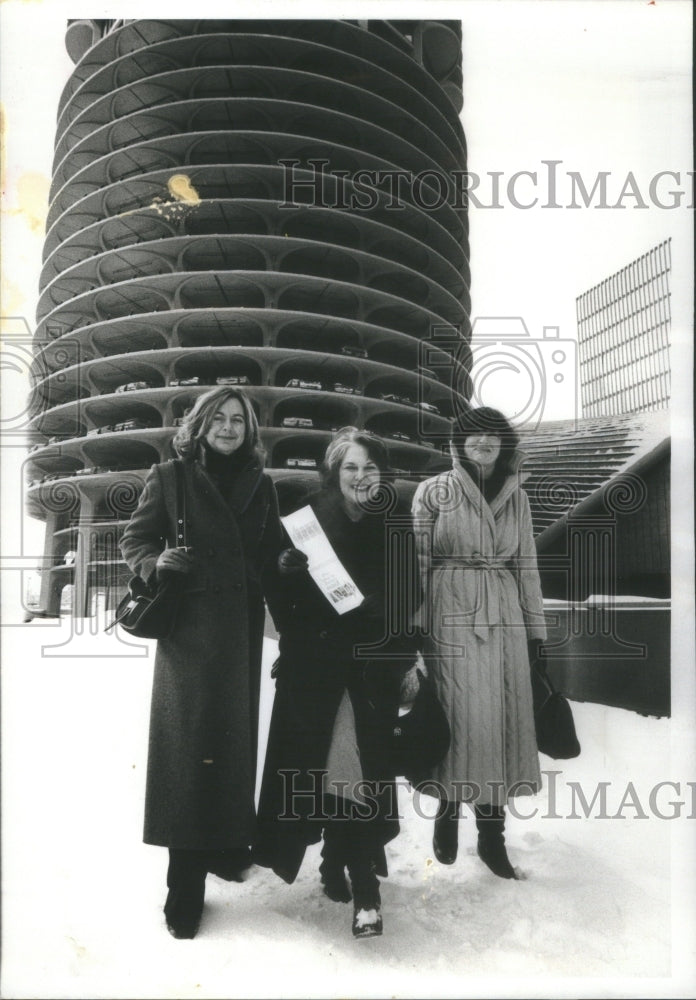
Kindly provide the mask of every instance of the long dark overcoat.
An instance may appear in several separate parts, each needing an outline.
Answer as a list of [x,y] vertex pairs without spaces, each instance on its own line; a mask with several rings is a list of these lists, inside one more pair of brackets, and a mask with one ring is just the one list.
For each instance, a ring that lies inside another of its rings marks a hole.
[[[246,846],[252,843],[255,819],[254,798],[259,689],[264,613],[261,578],[269,565],[277,561],[281,532],[274,485],[254,458],[241,469],[227,503],[198,460],[183,460],[186,492],[187,543],[193,549],[193,570],[186,578],[180,609],[173,632],[158,643],[154,669],[146,791],[144,842],[181,849],[221,849]],[[153,576],[158,555],[175,537],[176,482],[172,462],[151,467],[138,507],[125,530],[121,544],[123,555],[131,570],[147,581]]]
[[[289,883],[296,879],[307,845],[319,840],[327,812],[322,798],[320,774],[326,767],[334,724],[343,693],[348,690],[353,707],[363,778],[375,783],[377,795],[370,794],[367,809],[377,842],[382,845],[399,833],[392,768],[387,740],[398,714],[399,686],[404,671],[415,660],[415,640],[403,635],[414,588],[420,594],[416,557],[402,542],[411,531],[409,509],[395,508],[389,516],[391,528],[382,515],[368,515],[356,523],[348,518],[336,492],[326,489],[308,500],[339,558],[365,597],[369,598],[369,612],[361,607],[340,617],[306,572],[276,579],[267,592],[268,603],[280,634],[276,689],[259,808],[256,858]],[[392,600],[404,613],[393,617],[393,636],[385,622],[386,608]],[[365,656],[357,655],[356,645],[377,644],[381,648]],[[388,550],[395,556],[390,572]],[[403,544],[393,544],[398,535]],[[389,532],[393,545],[386,544]]]

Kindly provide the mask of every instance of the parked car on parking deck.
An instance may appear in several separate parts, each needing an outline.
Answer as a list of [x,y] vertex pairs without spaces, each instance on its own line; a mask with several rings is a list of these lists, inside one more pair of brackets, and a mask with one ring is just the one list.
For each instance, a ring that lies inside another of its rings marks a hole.
[[380,393],[380,397],[382,400],[403,405],[411,406],[415,405],[409,397],[402,396],[395,393]]
[[145,381],[135,381],[120,385],[114,390],[116,393],[120,393],[145,389],[152,388],[152,383]]
[[140,418],[133,418],[128,420],[115,424],[113,429],[117,432],[148,428],[152,425]]
[[286,383],[286,387],[291,388],[307,389],[312,390],[317,390],[321,391],[323,387],[321,382],[317,380],[313,380],[296,378],[291,378]]
[[216,378],[215,383],[218,385],[251,385],[250,380],[248,376],[244,375],[228,375],[226,376],[220,376]]
[[172,387],[206,385],[207,381],[200,376],[192,376],[188,377],[171,378],[168,385]]
[[313,419],[309,418],[293,416],[284,417],[281,423],[281,427],[296,427],[308,429],[315,427]]

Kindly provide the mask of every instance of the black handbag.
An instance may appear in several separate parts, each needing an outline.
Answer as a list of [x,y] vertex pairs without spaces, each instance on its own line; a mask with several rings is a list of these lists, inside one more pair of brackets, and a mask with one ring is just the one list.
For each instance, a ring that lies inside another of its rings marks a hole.
[[[129,580],[128,591],[118,605],[114,619],[104,630],[109,631],[117,624],[129,634],[139,638],[156,639],[166,638],[174,627],[183,592],[184,574],[171,573],[164,580],[151,585],[137,575]],[[176,546],[186,546],[186,523],[185,486],[181,460],[172,460],[176,483],[176,508],[175,512],[177,529]]]
[[577,736],[571,708],[567,699],[554,688],[546,672],[535,660],[531,667],[532,687],[537,744],[540,751],[555,759],[569,759],[579,756],[581,749]]
[[432,681],[418,668],[419,688],[412,706],[408,712],[395,720],[391,734],[391,745],[394,773],[405,776],[413,785],[427,779],[429,770],[444,758],[450,746],[451,734],[447,717],[434,688]]

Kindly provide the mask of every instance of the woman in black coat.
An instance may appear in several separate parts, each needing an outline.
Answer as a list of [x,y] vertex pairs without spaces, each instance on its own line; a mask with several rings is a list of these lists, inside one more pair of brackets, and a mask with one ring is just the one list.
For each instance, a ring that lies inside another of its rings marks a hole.
[[402,509],[394,490],[380,480],[387,468],[387,449],[378,437],[346,427],[331,442],[324,460],[324,488],[307,500],[337,556],[365,598],[360,606],[340,616],[307,572],[307,558],[297,549],[289,548],[280,555],[278,577],[266,596],[280,634],[276,689],[260,802],[255,859],[290,883],[295,880],[307,846],[324,836],[321,871],[325,894],[339,902],[352,898],[344,873],[347,867],[354,901],[353,933],[358,937],[382,933],[378,874],[387,875],[384,845],[399,832],[393,769],[388,740],[397,719],[402,676],[415,660],[415,641],[405,635],[419,590],[415,547],[402,544],[411,533],[408,508]]
[[169,848],[168,895],[164,910],[168,928],[175,937],[190,938],[196,935],[203,907],[205,879],[208,871],[233,880],[248,866],[255,821],[254,798],[260,674],[264,616],[262,578],[270,565],[276,566],[282,535],[273,483],[263,471],[256,416],[247,398],[237,388],[218,388],[200,396],[174,440],[184,474],[188,549],[169,547],[175,544],[176,479],[173,462],[152,466],[140,501],[122,537],[121,548],[128,566],[145,581],[161,580],[170,574],[182,575],[183,595],[173,632],[158,642],[153,683],[145,809],[144,841]]

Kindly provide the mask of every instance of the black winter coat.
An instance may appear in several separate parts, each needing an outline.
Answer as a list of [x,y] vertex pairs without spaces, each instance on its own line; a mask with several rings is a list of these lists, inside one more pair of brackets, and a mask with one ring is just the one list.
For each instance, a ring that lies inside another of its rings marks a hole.
[[[252,843],[255,819],[254,800],[260,673],[264,616],[261,580],[269,565],[275,565],[282,536],[274,485],[254,458],[241,468],[227,497],[223,497],[199,461],[184,459],[188,541],[193,550],[193,571],[186,577],[180,611],[172,634],[158,642],[153,679],[145,810],[144,839],[146,843],[185,849],[221,849],[246,846]],[[173,545],[176,496],[175,474],[171,462],[151,468],[138,506],[120,542],[124,557],[132,571],[148,581],[154,574],[156,560],[166,540]]]
[[[406,636],[406,620],[420,592],[414,546],[402,547],[406,538],[412,536],[410,513],[399,505],[386,518],[382,515],[366,515],[358,522],[350,521],[336,492],[326,489],[308,500],[339,558],[368,601],[369,613],[363,606],[340,617],[306,572],[274,577],[266,598],[280,634],[276,689],[259,808],[256,856],[259,863],[273,868],[287,883],[295,880],[307,845],[319,840],[328,803],[322,801],[320,772],[325,769],[334,723],[344,691],[348,690],[353,705],[363,778],[377,783],[368,808],[377,843],[384,844],[398,833],[394,772],[390,759],[387,739],[398,714],[400,679],[415,660],[415,640]],[[404,613],[392,616],[392,635],[385,615],[391,601],[398,602]],[[360,657],[355,648],[362,644],[376,647]],[[388,550],[396,559],[388,566]],[[393,543],[387,546],[387,529]]]

